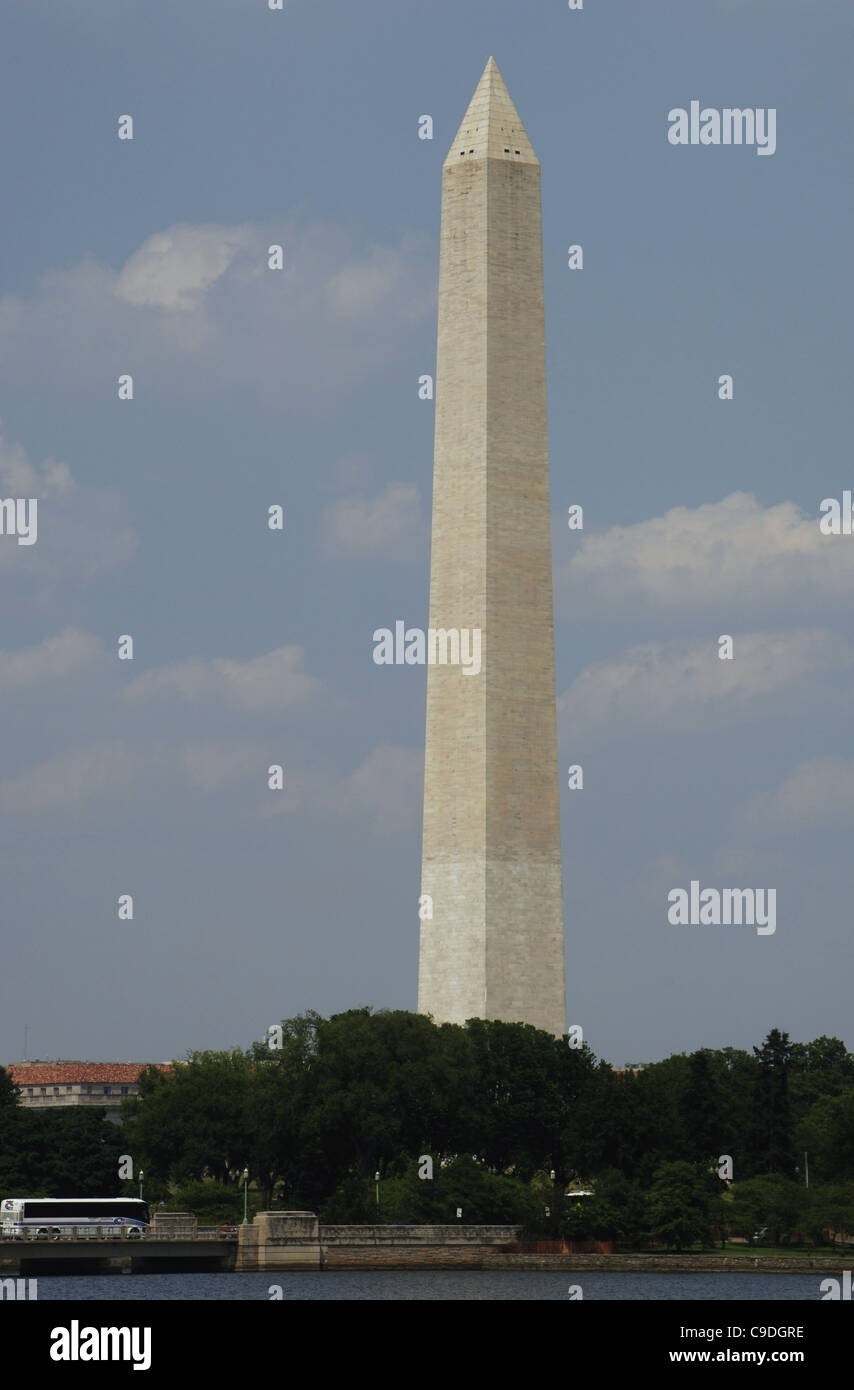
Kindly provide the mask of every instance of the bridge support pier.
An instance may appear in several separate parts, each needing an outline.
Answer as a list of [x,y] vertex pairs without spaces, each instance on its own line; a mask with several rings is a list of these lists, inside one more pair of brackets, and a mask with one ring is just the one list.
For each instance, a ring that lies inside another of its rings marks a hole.
[[239,1227],[236,1271],[241,1272],[320,1270],[322,1266],[318,1218],[313,1212],[263,1212],[256,1215],[253,1224]]

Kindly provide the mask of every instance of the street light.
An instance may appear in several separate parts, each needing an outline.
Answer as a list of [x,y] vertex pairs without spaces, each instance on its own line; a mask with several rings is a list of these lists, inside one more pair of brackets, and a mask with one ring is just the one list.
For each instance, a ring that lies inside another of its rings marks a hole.
[[245,1167],[243,1172],[244,1192],[244,1215],[242,1224],[249,1224],[248,1219],[248,1186],[249,1172],[248,1167]]
[[380,1212],[380,1192],[379,1188],[380,1176],[380,1171],[375,1171],[376,1195],[377,1221],[379,1224]]
[[143,1170],[140,1170],[139,1175],[139,1198],[142,1199],[143,1193],[143,1182],[144,1174]]

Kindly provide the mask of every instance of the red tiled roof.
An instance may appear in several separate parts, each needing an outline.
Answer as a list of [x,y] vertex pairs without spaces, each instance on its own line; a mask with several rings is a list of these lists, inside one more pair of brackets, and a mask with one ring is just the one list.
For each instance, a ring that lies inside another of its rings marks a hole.
[[161,1070],[172,1070],[168,1063],[108,1063],[70,1062],[66,1063],[33,1063],[9,1065],[6,1069],[17,1086],[36,1085],[89,1083],[136,1083],[141,1072],[151,1064]]

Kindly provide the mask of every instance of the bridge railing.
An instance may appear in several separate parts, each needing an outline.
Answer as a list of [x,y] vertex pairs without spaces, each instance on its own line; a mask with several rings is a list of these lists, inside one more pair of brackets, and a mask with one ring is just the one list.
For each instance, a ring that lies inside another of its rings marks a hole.
[[189,1225],[185,1228],[173,1227],[166,1231],[146,1230],[139,1236],[131,1236],[127,1227],[104,1228],[80,1227],[63,1227],[55,1234],[40,1234],[36,1228],[27,1228],[21,1239],[44,1243],[53,1241],[72,1242],[100,1242],[120,1240],[133,1244],[194,1240],[209,1241],[236,1240],[236,1228],[231,1228],[231,1234],[224,1234],[219,1227],[197,1227]]

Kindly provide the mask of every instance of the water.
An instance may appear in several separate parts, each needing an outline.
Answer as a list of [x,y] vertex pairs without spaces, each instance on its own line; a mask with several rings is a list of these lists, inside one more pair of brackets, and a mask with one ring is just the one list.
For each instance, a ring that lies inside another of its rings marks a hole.
[[269,1301],[271,1286],[280,1286],[285,1301],[567,1301],[569,1285],[581,1285],[584,1300],[653,1301],[820,1301],[822,1274],[616,1273],[584,1271],[385,1271],[357,1271],[177,1274],[173,1273],[101,1276],[38,1276],[38,1301]]

